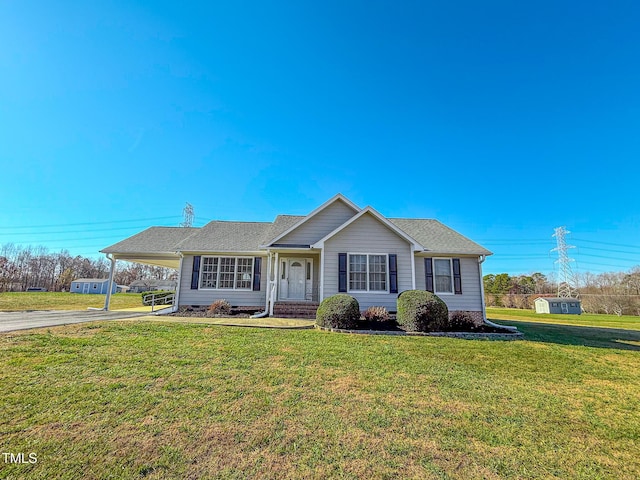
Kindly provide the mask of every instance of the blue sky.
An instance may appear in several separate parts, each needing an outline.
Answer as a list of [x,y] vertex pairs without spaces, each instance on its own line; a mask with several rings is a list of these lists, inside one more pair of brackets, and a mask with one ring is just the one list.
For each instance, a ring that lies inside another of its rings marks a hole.
[[361,206],[370,205],[389,217],[436,218],[496,253],[485,262],[485,273],[551,273],[554,269],[553,228],[563,225],[573,232],[568,239],[577,272],[621,271],[640,264],[640,201],[638,197],[640,146],[640,10],[639,2],[385,1],[88,2],[5,0],[0,3],[0,155],[3,182],[0,191],[0,243],[31,244],[88,256],[151,225],[178,225],[186,201],[194,205],[197,226],[213,219],[270,221],[279,213],[306,214],[339,191]]

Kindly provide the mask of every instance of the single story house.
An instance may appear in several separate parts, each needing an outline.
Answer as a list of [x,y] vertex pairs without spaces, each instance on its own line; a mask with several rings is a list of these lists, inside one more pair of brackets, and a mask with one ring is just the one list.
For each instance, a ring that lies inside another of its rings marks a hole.
[[543,297],[539,297],[534,301],[536,313],[573,314],[581,314],[582,310],[580,300],[575,298]]
[[313,315],[319,302],[342,291],[355,297],[363,310],[371,306],[383,306],[395,312],[398,294],[405,290],[418,289],[432,291],[445,301],[450,311],[467,311],[478,321],[486,320],[482,278],[482,263],[491,252],[436,220],[407,218],[387,218],[371,207],[361,208],[339,193],[305,216],[278,215],[273,222],[213,221],[202,227],[152,227],[102,250],[111,261],[113,273],[117,259],[176,268],[179,274],[176,303],[180,306],[203,306],[223,298],[234,306],[251,307],[274,316],[296,315],[295,307]]
[[177,282],[174,280],[167,280],[145,279],[140,279],[134,281],[130,283],[129,288],[129,293],[141,293],[141,292],[157,290],[174,291],[177,286]]
[[[109,289],[109,279],[81,278],[82,279],[77,279],[71,282],[70,293],[77,293],[106,294]],[[111,287],[111,293],[116,293],[117,289],[117,285],[114,282]]]

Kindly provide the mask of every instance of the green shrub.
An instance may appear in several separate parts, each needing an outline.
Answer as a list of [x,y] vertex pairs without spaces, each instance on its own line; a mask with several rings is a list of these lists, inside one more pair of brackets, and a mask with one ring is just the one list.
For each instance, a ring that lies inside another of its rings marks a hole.
[[372,306],[367,309],[363,314],[364,319],[371,322],[384,322],[389,320],[389,314],[386,308],[382,306]]
[[213,315],[221,315],[219,314],[229,315],[231,312],[231,305],[227,300],[223,299],[219,299],[212,302],[208,309],[208,314]]
[[323,300],[317,309],[316,320],[317,325],[323,327],[343,329],[355,329],[360,316],[359,302],[354,298],[345,294],[337,294]]
[[411,290],[402,292],[397,301],[397,324],[406,331],[424,332],[445,331],[448,325],[448,309],[445,303],[436,295],[430,292],[419,290]]
[[[143,305],[151,305],[151,297],[145,301],[145,296],[155,294],[155,299],[154,301],[155,305],[160,305],[168,303],[171,303],[172,298],[176,291],[153,290],[155,291],[146,291],[140,293]],[[170,296],[171,298],[166,298]]]
[[448,321],[448,325],[447,330],[457,332],[472,332],[477,330],[477,326],[474,320],[469,313],[462,311],[456,311],[452,312]]

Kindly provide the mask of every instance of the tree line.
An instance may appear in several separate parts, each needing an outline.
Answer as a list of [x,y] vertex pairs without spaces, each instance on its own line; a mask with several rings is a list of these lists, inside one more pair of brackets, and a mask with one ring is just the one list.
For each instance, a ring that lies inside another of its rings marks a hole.
[[[582,303],[583,310],[588,313],[600,313],[622,315],[640,315],[640,266],[636,266],[626,272],[608,272],[599,274],[585,273],[576,276],[578,286],[576,291]],[[491,274],[483,276],[486,305],[528,309],[534,307],[533,301],[540,296],[557,295],[558,287],[557,282],[540,273],[525,275],[511,276],[505,273],[495,275]]]
[[[0,246],[0,292],[13,291],[25,291],[31,287],[38,287],[45,288],[49,291],[69,291],[72,281],[81,278],[108,278],[111,263],[104,258],[89,258],[81,256],[71,256],[67,250],[51,253],[46,247],[18,246],[10,243]],[[118,262],[114,274],[114,281],[120,285],[128,285],[135,280],[146,279],[154,279],[163,280],[176,278],[177,272],[173,269],[126,262]]]

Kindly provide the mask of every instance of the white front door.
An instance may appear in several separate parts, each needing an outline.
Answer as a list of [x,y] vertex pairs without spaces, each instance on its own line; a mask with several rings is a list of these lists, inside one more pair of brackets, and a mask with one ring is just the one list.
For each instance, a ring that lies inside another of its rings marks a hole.
[[294,300],[303,300],[305,297],[305,259],[289,259],[288,280],[288,298]]

